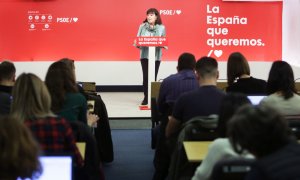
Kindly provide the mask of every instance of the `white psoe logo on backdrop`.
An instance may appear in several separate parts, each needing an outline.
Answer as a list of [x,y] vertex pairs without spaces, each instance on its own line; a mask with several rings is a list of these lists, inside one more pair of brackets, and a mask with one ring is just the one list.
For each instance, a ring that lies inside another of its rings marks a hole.
[[169,15],[167,16],[175,15],[179,15],[183,12],[182,11],[177,9],[178,10],[170,10],[164,9],[166,10],[160,10],[160,15]]
[[65,17],[57,17],[57,22],[60,23],[75,23],[80,19],[77,17],[71,17],[73,18]]

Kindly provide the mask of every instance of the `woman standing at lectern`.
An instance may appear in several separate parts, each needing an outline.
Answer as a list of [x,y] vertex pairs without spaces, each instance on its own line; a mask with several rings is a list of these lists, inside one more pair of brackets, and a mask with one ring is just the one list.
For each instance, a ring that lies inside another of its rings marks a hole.
[[[145,37],[158,36],[162,37],[166,36],[165,26],[162,23],[162,21],[159,13],[158,10],[154,8],[151,8],[147,10],[146,14],[146,18],[140,26],[138,32],[137,37],[141,37],[139,36]],[[133,44],[138,48],[140,49],[140,58],[143,74],[143,84],[144,98],[141,104],[142,105],[147,105],[148,103],[148,52],[149,48],[148,47],[144,47],[136,46],[136,42]],[[155,66],[155,80],[156,80],[159,67],[162,54],[162,50],[160,49],[163,47],[156,47],[155,52],[155,59],[156,57]]]

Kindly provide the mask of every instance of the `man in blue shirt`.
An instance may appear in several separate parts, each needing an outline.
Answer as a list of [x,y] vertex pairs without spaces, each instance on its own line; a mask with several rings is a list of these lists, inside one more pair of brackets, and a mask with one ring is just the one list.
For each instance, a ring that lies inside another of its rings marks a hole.
[[196,76],[194,71],[196,62],[194,54],[189,53],[184,53],[180,55],[178,60],[177,71],[179,71],[175,74],[173,74],[164,79],[160,87],[159,95],[158,100],[158,110],[161,114],[160,133],[158,142],[156,145],[155,157],[154,158],[155,172],[152,180],[161,180],[166,178],[168,171],[170,160],[170,154],[165,143],[166,142],[165,137],[165,130],[168,120],[168,116],[171,115],[172,109],[175,102],[181,94],[198,88],[199,86]]
[[184,53],[182,54],[181,54],[178,60],[178,64],[177,69],[178,73],[170,75],[170,76],[164,79],[160,87],[159,95],[158,100],[158,109],[160,113],[164,114],[169,112],[173,112],[171,110],[175,102],[179,96],[183,93],[188,91],[193,90],[199,87],[197,79],[194,71],[196,62],[194,55],[189,53]]

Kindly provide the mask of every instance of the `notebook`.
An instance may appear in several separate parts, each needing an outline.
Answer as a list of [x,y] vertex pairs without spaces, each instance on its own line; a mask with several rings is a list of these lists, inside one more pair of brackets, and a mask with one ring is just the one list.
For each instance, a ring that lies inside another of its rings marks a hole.
[[267,96],[247,96],[249,100],[250,100],[253,105],[258,105],[263,98]]

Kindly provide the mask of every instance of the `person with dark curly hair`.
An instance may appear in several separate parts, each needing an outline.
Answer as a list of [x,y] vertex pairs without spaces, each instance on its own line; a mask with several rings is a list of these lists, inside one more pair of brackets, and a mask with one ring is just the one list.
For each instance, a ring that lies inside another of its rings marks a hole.
[[233,147],[237,153],[241,153],[246,150],[253,154],[258,159],[251,171],[246,178],[248,180],[276,180],[295,179],[299,179],[300,175],[300,145],[292,135],[285,118],[275,109],[268,106],[260,106],[245,105],[239,109],[229,122],[228,127],[228,136]]

